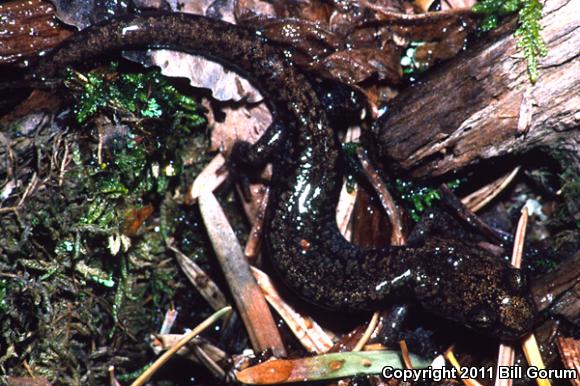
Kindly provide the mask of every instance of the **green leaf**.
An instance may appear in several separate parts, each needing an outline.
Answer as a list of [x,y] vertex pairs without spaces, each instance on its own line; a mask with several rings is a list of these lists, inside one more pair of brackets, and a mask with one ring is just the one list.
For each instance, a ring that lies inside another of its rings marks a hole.
[[[381,374],[383,368],[389,366],[399,370],[405,368],[400,351],[367,351],[365,352],[349,352],[326,354],[311,357],[296,359],[277,359],[265,362],[245,369],[237,373],[236,377],[239,382],[246,384],[257,384],[262,385],[301,382],[309,382],[365,375]],[[414,369],[426,368],[430,365],[430,361],[411,354],[411,359]]]

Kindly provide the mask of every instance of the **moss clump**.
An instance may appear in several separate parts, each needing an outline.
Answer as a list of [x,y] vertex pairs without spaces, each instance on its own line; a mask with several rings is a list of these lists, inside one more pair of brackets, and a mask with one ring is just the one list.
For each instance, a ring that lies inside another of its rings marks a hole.
[[[205,121],[194,98],[182,93],[156,71],[125,74],[118,72],[118,66],[113,66],[87,73],[70,72],[66,82],[73,98],[72,125],[64,132],[61,117],[57,128],[53,120],[47,120],[28,135],[34,140],[35,156],[25,154],[7,169],[15,180],[26,182],[34,175],[37,181],[36,190],[26,196],[19,210],[0,213],[0,228],[3,232],[0,248],[0,272],[7,273],[0,278],[0,375],[27,376],[29,368],[35,374],[63,384],[107,384],[107,367],[115,364],[117,374],[129,373],[144,366],[152,357],[146,338],[160,326],[160,320],[185,282],[176,265],[166,263],[171,254],[166,248],[165,237],[171,235],[186,253],[196,250],[198,256],[204,257],[210,249],[203,232],[195,233],[190,226],[181,235],[183,206],[173,198],[176,192],[185,191],[188,181],[208,160],[206,135],[202,128]],[[3,207],[16,206],[26,187],[23,183],[3,203]],[[199,222],[195,212],[187,215],[188,223]],[[184,163],[185,152],[194,165]],[[166,209],[161,221],[159,211],[162,206]],[[6,171],[0,170],[0,178],[6,178]],[[23,138],[16,132],[11,138]]]

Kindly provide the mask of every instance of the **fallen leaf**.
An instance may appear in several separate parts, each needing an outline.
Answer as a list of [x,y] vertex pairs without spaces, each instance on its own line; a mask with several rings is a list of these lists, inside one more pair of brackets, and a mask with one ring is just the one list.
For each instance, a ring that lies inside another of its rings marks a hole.
[[[237,373],[236,377],[239,382],[247,384],[258,384],[262,385],[297,382],[306,382],[342,378],[360,375],[380,374],[384,366],[402,369],[404,365],[401,358],[401,353],[397,351],[368,351],[366,352],[348,352],[327,354],[311,357],[290,360],[280,359],[271,360],[245,369]],[[410,355],[414,368],[423,368],[429,366],[430,362],[411,354]]]

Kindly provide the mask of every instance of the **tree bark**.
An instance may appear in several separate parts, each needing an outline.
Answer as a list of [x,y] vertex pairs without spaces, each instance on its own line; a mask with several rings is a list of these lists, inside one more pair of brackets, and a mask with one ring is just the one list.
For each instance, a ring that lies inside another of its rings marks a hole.
[[532,85],[528,77],[526,61],[516,47],[517,42],[512,33],[516,24],[515,20],[487,39],[448,63],[443,64],[422,82],[405,90],[396,98],[386,114],[380,118],[373,131],[378,137],[378,152],[385,161],[393,161],[415,177],[442,175],[482,160],[509,154],[518,154],[537,148],[543,148],[566,159],[567,165],[580,171],[579,145],[580,141],[580,59],[580,0],[547,0],[544,6],[542,35],[548,49],[548,55],[540,60],[539,67],[540,76],[536,84]]

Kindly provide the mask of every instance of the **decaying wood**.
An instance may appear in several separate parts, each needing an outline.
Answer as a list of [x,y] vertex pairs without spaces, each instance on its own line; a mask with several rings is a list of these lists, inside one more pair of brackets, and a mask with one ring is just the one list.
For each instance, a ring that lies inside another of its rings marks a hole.
[[572,322],[578,322],[580,319],[580,251],[572,257],[561,263],[556,270],[550,272],[535,280],[531,287],[532,296],[540,311],[551,308],[551,313],[560,315],[568,319]]
[[544,8],[542,35],[548,48],[548,55],[539,61],[540,78],[534,86],[529,82],[525,60],[516,47],[517,42],[512,35],[515,20],[487,39],[450,62],[443,64],[423,82],[404,91],[393,103],[388,112],[380,119],[376,129],[381,139],[378,154],[386,155],[386,160],[394,161],[416,177],[440,175],[482,160],[509,154],[525,152],[538,147],[557,152],[566,159],[567,164],[580,171],[580,132],[578,128],[580,121],[580,33],[580,0],[546,0]]

